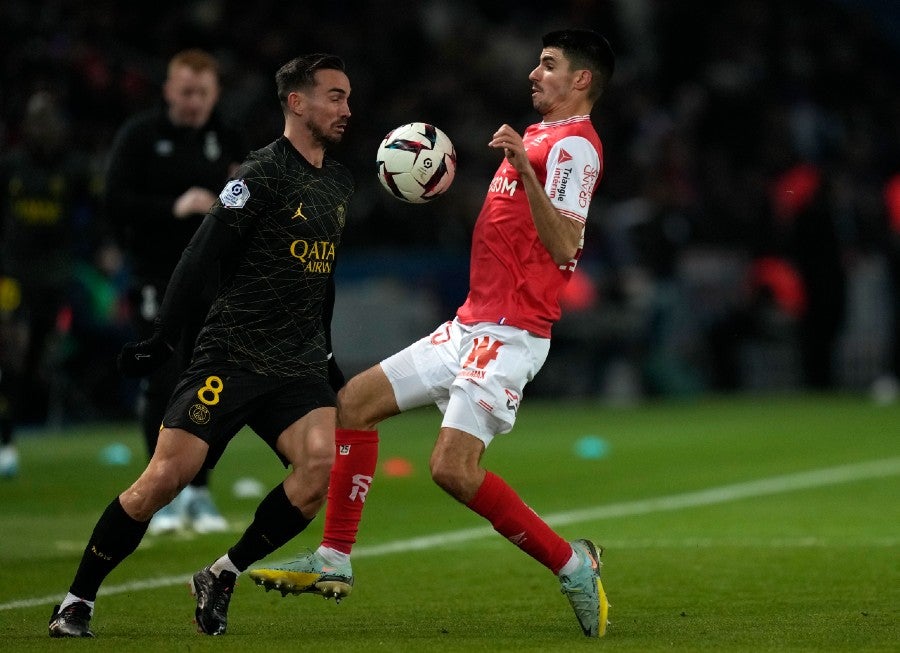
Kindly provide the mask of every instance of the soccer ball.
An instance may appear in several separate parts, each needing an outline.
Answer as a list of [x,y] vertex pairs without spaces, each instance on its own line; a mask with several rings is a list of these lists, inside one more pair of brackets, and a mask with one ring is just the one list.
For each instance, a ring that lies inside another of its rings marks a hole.
[[412,203],[425,203],[444,193],[449,187],[454,179],[456,167],[456,154],[453,144],[445,133],[433,125],[421,122],[413,122],[394,129],[385,136],[377,151],[377,176],[383,187],[396,198]]

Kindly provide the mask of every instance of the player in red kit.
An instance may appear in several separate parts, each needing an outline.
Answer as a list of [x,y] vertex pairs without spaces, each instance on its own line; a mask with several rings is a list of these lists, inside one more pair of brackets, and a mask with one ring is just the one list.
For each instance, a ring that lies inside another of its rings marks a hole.
[[512,430],[525,385],[538,373],[549,351],[551,327],[561,317],[558,298],[580,259],[588,210],[603,171],[602,144],[588,114],[613,75],[614,55],[607,41],[594,31],[571,29],[545,34],[538,65],[529,75],[533,105],[543,118],[521,135],[508,125],[499,127],[488,146],[504,151],[504,158],[492,181],[473,233],[468,297],[453,319],[410,346],[351,379],[339,394],[336,462],[331,473],[323,541],[318,550],[278,568],[250,571],[256,583],[288,593],[314,592],[341,598],[350,592],[353,581],[350,554],[376,464],[379,422],[403,411],[434,403],[444,413],[430,463],[432,478],[446,492],[489,521],[495,530],[556,574],[585,635],[595,637],[606,633],[608,603],[599,576],[601,548],[584,539],[568,542],[550,528],[502,478],[480,466],[482,454],[495,436]]

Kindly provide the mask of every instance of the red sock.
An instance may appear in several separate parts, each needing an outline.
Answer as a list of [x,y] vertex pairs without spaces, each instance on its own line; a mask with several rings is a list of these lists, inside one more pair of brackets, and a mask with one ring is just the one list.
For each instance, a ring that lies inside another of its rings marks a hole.
[[335,462],[331,472],[328,493],[322,545],[344,553],[349,554],[356,539],[364,503],[375,473],[378,451],[378,435],[376,431],[337,429],[335,434],[336,450]]
[[569,559],[572,552],[570,544],[549,527],[516,493],[503,479],[488,471],[484,480],[473,499],[469,502],[468,507],[489,521],[494,529],[526,553],[557,574]]

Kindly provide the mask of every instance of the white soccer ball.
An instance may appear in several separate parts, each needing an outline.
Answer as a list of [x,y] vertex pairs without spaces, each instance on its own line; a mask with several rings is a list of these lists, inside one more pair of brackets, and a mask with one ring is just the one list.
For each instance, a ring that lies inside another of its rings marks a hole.
[[421,122],[413,122],[399,127],[389,132],[379,146],[377,152],[377,176],[384,188],[396,198],[412,203],[425,203],[444,193],[450,186],[455,176],[456,164],[455,148],[447,135],[435,126]]

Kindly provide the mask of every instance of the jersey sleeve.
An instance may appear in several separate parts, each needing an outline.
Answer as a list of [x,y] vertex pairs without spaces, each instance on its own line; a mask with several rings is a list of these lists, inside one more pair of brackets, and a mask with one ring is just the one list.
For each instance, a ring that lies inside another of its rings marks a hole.
[[278,189],[273,186],[277,177],[271,169],[267,174],[267,161],[253,160],[241,165],[230,180],[225,185],[209,213],[221,222],[236,230],[241,237],[245,237],[256,228],[257,222],[268,213]]
[[588,140],[580,136],[567,136],[556,142],[550,150],[547,161],[547,175],[545,185],[545,190],[553,205],[562,214],[583,224],[586,222],[590,203],[599,175],[601,163],[599,153]]
[[184,251],[170,278],[159,311],[157,322],[164,334],[166,342],[175,343],[185,319],[191,313],[190,309],[203,294],[204,287],[211,267],[217,265],[220,260],[235,256],[240,251],[243,242],[239,234],[208,214]]

